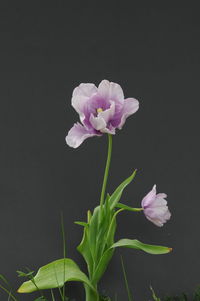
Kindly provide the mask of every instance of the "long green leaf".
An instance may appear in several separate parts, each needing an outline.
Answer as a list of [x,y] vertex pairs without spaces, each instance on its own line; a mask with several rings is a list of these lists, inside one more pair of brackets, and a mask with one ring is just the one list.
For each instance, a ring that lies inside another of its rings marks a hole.
[[109,200],[111,210],[112,209],[114,209],[119,201],[123,191],[128,184],[133,180],[136,174],[136,171],[138,170],[134,170],[134,171],[130,177],[129,177],[124,181],[120,184],[111,196]]
[[[74,261],[68,258],[64,258],[66,259],[60,259],[50,263],[40,268],[34,278],[34,281],[38,288],[42,290],[45,289],[50,289],[60,287],[62,287],[66,281],[79,281],[84,283],[89,286],[89,287],[95,291],[95,290],[91,284],[87,276],[82,272]],[[27,281],[22,284],[18,290],[19,293],[30,293],[36,291],[36,287],[33,283],[33,281]],[[63,279],[63,274],[65,277],[65,279]]]
[[90,223],[92,216],[91,212],[92,211],[88,210],[87,215],[87,222],[85,226],[84,224],[83,236],[81,241],[77,248],[77,250],[81,253],[87,264],[87,265],[89,276],[91,276],[93,269],[93,259],[89,245],[89,231],[88,227]]
[[171,252],[172,250],[172,248],[165,247],[161,246],[145,244],[135,239],[134,240],[128,239],[122,239],[112,245],[111,248],[121,247],[132,248],[144,251],[144,252],[155,255],[161,254],[165,254]]
[[88,241],[92,256],[92,257],[95,263],[96,262],[97,250],[97,235],[99,231],[99,225],[100,219],[99,221],[100,210],[100,206],[97,206],[94,210],[93,214],[92,214],[88,230],[89,236],[89,241]]
[[113,255],[114,251],[115,250],[110,248],[106,250],[102,256],[93,274],[92,282],[94,283],[98,283],[98,281],[99,281],[106,270],[109,263]]
[[109,248],[105,251],[94,273],[93,278],[94,283],[99,281],[99,280],[105,271],[109,262],[112,257],[114,249],[118,247],[123,247],[136,249],[141,250],[147,253],[156,255],[169,253],[172,249],[167,247],[145,244],[135,239],[134,240],[128,239],[122,239],[115,243]]

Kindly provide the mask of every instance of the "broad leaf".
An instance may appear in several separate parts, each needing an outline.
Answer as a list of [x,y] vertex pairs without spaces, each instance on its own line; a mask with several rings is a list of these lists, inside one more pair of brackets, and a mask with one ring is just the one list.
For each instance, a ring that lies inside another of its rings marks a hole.
[[131,176],[126,179],[126,180],[121,183],[111,196],[109,200],[110,205],[111,209],[114,209],[119,201],[121,197],[122,193],[125,188],[134,178],[136,174],[137,169],[136,171],[135,169]]
[[161,246],[145,244],[135,239],[134,240],[128,239],[122,239],[112,245],[111,248],[122,247],[132,248],[136,249],[141,250],[147,253],[156,255],[159,254],[164,254],[168,253],[172,251],[172,248],[165,247]]
[[19,293],[30,293],[38,290],[49,289],[53,288],[62,287],[66,281],[78,281],[82,282],[90,287],[94,292],[95,294],[95,290],[91,284],[87,276],[82,272],[74,261],[68,258],[65,259],[60,259],[50,263],[44,266],[39,269],[36,275],[33,279],[33,281],[28,281],[24,282],[18,290]]

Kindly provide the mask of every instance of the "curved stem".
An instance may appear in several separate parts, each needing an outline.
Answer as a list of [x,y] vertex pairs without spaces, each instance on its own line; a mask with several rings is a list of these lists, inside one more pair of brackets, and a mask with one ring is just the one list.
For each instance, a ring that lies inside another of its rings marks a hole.
[[107,182],[109,171],[111,159],[112,149],[112,135],[110,134],[108,134],[108,151],[106,164],[104,176],[102,188],[100,201],[100,205],[101,207],[103,206],[105,194]]

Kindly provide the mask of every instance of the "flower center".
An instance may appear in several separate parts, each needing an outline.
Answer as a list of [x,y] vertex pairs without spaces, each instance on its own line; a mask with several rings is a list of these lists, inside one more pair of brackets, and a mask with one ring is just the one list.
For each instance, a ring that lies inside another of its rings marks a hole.
[[97,111],[97,113],[103,112],[103,109],[102,108],[98,108]]

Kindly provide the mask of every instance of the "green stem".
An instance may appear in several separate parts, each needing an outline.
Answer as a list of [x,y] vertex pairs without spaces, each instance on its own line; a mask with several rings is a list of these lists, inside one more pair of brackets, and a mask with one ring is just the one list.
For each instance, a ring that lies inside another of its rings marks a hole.
[[86,301],[98,301],[100,300],[97,290],[95,293],[94,290],[92,290],[89,286],[85,285]]
[[111,159],[112,149],[112,135],[110,134],[108,134],[108,151],[106,164],[104,176],[102,188],[100,202],[101,209],[102,208],[104,201],[105,194],[107,182],[109,171]]

